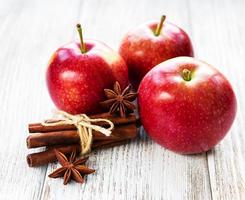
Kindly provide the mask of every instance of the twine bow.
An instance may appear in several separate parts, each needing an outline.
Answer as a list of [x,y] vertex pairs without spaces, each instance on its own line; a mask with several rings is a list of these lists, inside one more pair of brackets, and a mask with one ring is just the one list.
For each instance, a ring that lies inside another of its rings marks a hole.
[[[64,125],[68,124],[76,126],[80,139],[81,150],[81,154],[83,155],[89,152],[90,152],[93,137],[92,132],[94,130],[100,132],[106,136],[110,136],[111,132],[114,127],[114,125],[110,120],[101,118],[96,119],[92,119],[90,118],[85,114],[73,115],[63,111],[58,110],[55,115],[59,115],[63,118],[59,121],[46,121],[42,123],[42,125],[47,126],[53,126]],[[97,125],[92,124],[92,123],[97,122],[102,122],[102,121],[107,123],[109,124],[109,128],[105,128]]]

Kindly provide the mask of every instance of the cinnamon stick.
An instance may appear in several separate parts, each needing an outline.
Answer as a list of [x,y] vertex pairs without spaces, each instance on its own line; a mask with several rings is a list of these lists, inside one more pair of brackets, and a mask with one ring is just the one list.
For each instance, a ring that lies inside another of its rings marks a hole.
[[[44,126],[40,123],[32,123],[34,124],[29,124],[28,128],[30,133],[45,132],[61,131],[68,130],[76,130],[76,127],[73,125],[67,125],[49,126]],[[132,123],[136,123],[137,121],[137,120],[134,114],[131,114],[124,118],[117,116],[112,116],[108,113],[103,113],[99,114],[93,115],[88,116],[93,119],[102,118],[107,119],[113,122],[115,126],[118,125],[122,125]],[[97,122],[94,124],[101,126],[106,126],[109,125],[105,122]],[[57,120],[48,120],[51,121],[56,121],[57,123]]]
[[[56,157],[54,152],[54,148],[57,149],[63,153],[67,155],[71,153],[75,147],[78,153],[79,151],[80,153],[80,145],[76,144],[72,145],[66,146],[54,146],[54,147],[42,152],[36,153],[34,153],[27,155],[27,162],[30,167],[34,167],[43,165],[56,161]],[[109,141],[105,141],[94,143],[92,145],[92,150],[105,148],[117,146],[124,144],[126,144],[129,140],[128,138],[127,140]]]
[[[33,148],[45,146],[58,145],[75,144],[79,144],[80,142],[80,138],[77,132],[77,130],[69,130],[67,131],[58,131],[54,132],[38,133],[29,135],[26,140],[27,146],[29,148]],[[113,128],[111,136],[106,136],[103,134],[99,132],[95,131],[93,131],[93,140],[94,142],[99,141],[113,141],[117,140],[135,138],[137,129],[135,124],[127,124],[129,125],[117,126]]]

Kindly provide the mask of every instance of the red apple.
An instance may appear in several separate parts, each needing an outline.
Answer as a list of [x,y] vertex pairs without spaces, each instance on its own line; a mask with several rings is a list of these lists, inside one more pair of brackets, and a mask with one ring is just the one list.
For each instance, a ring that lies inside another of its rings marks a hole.
[[151,22],[141,25],[128,33],[124,38],[121,43],[119,48],[119,52],[126,62],[128,66],[129,72],[129,78],[131,82],[135,89],[137,89],[140,82],[146,73],[155,66],[160,63],[171,58],[182,56],[193,56],[193,51],[191,42],[188,36],[185,31],[173,24],[165,21],[165,16],[162,16],[160,23],[156,21]]
[[128,70],[126,64],[120,55],[104,44],[94,40],[87,40],[83,43],[81,28],[78,24],[78,30],[80,34],[81,44],[77,42],[74,42],[61,47],[54,53],[49,63],[46,75],[47,86],[52,99],[56,106],[60,109],[73,114],[84,113],[88,114],[95,113],[100,111],[99,102],[104,100],[104,94],[103,89],[112,87],[115,81],[119,82],[124,89],[128,83]]
[[140,117],[143,125],[146,131],[150,136],[155,141],[166,148],[179,153],[186,154],[200,153],[208,150],[214,147],[218,142],[222,140],[232,125],[236,112],[236,98],[232,88],[228,81],[217,69],[206,63],[190,57],[180,57],[171,59],[160,64],[153,68],[143,79],[139,87],[138,101],[140,110]]

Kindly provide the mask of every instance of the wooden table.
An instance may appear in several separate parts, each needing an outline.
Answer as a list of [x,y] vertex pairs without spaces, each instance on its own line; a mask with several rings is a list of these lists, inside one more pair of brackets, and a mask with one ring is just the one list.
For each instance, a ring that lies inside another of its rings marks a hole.
[[[225,199],[230,200],[245,199],[245,102],[245,22],[245,0],[208,0],[204,1],[178,0],[143,0],[139,1],[125,0],[41,0],[0,0],[0,100],[1,106],[0,129],[0,200],[12,199],[116,199],[199,199],[203,200],[214,199]],[[45,68],[52,53],[60,46],[74,39],[79,40],[75,27],[77,21],[83,25],[85,37],[98,39],[117,49],[120,40],[127,31],[139,24],[151,19],[159,19],[161,14],[166,14],[168,19],[182,27],[188,32],[194,44],[195,56],[212,64],[222,71],[228,78],[234,87],[238,102],[238,111],[235,122],[225,139],[211,151],[200,155],[186,156],[176,154],[164,149],[149,139],[141,128],[139,138],[135,141],[123,146],[92,153],[88,165],[93,168],[97,169],[97,173],[88,176],[84,185],[73,183],[63,187],[62,179],[51,179],[46,176],[56,168],[56,164],[35,168],[28,168],[25,158],[28,151],[25,142],[28,122],[36,122],[51,116],[51,111],[54,107],[47,92],[45,84]]]

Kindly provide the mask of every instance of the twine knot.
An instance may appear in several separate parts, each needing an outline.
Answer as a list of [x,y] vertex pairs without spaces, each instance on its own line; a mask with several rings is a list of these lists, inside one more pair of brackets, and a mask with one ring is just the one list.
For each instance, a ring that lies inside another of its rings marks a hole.
[[[63,111],[58,110],[57,112],[56,110],[56,115],[58,115],[62,117],[59,121],[48,121],[42,122],[42,125],[47,126],[53,126],[64,125],[68,124],[76,126],[78,135],[79,135],[80,139],[81,150],[81,154],[83,155],[90,152],[93,137],[92,132],[94,130],[100,132],[106,136],[110,136],[111,132],[114,127],[114,125],[110,120],[101,118],[96,119],[92,119],[90,118],[85,114],[83,114],[73,115]],[[109,127],[107,128],[93,124],[91,123],[99,122],[103,122],[101,121],[108,123]]]

